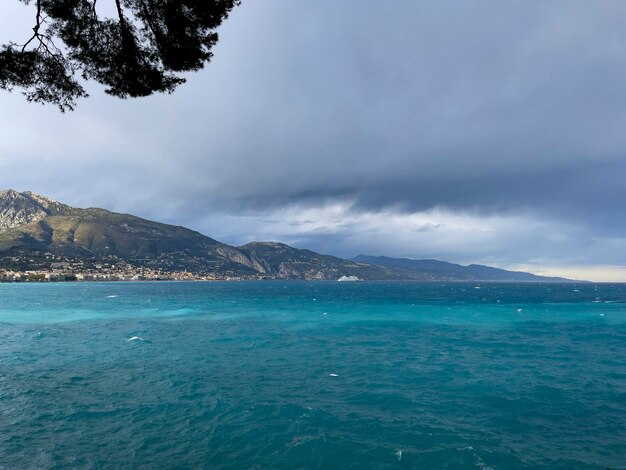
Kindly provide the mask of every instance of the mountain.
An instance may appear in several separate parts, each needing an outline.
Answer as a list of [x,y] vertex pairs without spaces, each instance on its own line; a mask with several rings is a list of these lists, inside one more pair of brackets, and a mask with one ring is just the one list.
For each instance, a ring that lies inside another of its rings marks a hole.
[[70,207],[31,192],[20,193],[14,190],[8,190],[0,191],[0,230],[4,230],[38,220],[49,215],[70,210]]
[[239,254],[233,248],[189,229],[150,221],[126,214],[120,214],[97,208],[81,209],[62,204],[32,193],[18,193],[12,190],[0,191],[0,227],[5,227],[0,233],[0,266],[9,264],[6,259],[14,259],[12,268],[45,267],[47,258],[62,261],[81,259],[96,262],[112,259],[120,260],[141,266],[173,270],[189,269],[193,271],[214,270],[230,275],[253,274],[255,270],[232,260]]
[[404,258],[393,258],[382,256],[359,255],[351,260],[356,262],[387,267],[393,269],[400,269],[412,272],[426,280],[438,280],[443,279],[465,281],[520,281],[524,282],[553,281],[568,281],[562,278],[538,276],[530,273],[505,270],[488,266],[473,264],[467,266],[430,259],[417,260]]
[[0,268],[19,270],[47,270],[54,264],[67,263],[89,269],[104,263],[111,265],[126,265],[166,271],[185,271],[214,277],[320,279],[336,279],[344,275],[355,275],[363,279],[398,279],[398,273],[394,270],[379,266],[369,266],[276,243],[251,243],[239,248],[224,244],[190,229],[151,221],[127,214],[120,214],[97,208],[80,209],[28,192],[20,193],[13,190],[0,191]]
[[355,276],[361,279],[389,280],[396,279],[413,279],[412,273],[405,273],[401,270],[372,265],[346,260],[332,256],[324,255],[308,250],[294,248],[285,244],[272,242],[253,242],[237,248],[263,272],[275,277],[282,278],[337,279],[343,276]]
[[9,190],[0,191],[0,269],[20,271],[50,271],[62,265],[66,270],[94,274],[105,272],[110,274],[135,272],[177,273],[184,272],[199,276],[218,279],[232,278],[251,279],[334,279],[355,277],[366,280],[515,280],[529,281],[554,280],[525,273],[515,273],[485,266],[463,266],[432,260],[400,260],[391,258],[359,256],[351,261],[273,242],[254,242],[238,247],[230,246],[190,229],[151,221],[128,214],[121,214],[98,208],[76,208],[30,192],[20,192]]

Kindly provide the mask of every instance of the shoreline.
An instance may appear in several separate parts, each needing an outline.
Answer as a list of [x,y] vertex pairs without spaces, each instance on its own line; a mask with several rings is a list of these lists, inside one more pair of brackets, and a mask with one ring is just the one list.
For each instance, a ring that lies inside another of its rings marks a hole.
[[130,277],[101,275],[90,275],[86,276],[79,274],[61,274],[55,273],[51,276],[46,277],[46,273],[38,273],[34,277],[32,273],[24,274],[7,278],[6,273],[0,272],[0,284],[33,284],[98,283],[147,283],[156,282],[160,283],[171,282],[177,283],[188,282],[278,282],[286,281],[295,282],[338,283],[344,284],[375,283],[452,284],[519,284],[556,285],[565,284],[569,285],[584,284],[626,284],[626,282],[592,281],[581,280],[561,281],[496,280],[466,280],[452,279],[426,280],[404,279],[361,279],[354,281],[342,281],[338,279],[300,278],[271,278],[267,277],[249,278],[231,277],[219,278],[210,276],[190,275],[190,273],[183,277],[164,275],[150,277],[134,276]]

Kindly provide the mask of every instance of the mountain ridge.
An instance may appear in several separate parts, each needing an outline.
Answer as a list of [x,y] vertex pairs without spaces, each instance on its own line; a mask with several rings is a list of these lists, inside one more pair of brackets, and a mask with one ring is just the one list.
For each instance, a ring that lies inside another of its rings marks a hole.
[[395,258],[384,256],[360,255],[350,259],[359,262],[394,268],[400,268],[410,270],[419,273],[439,274],[444,273],[461,281],[516,281],[529,282],[552,281],[569,281],[568,279],[557,277],[551,277],[541,276],[526,272],[506,270],[489,266],[477,264],[462,265],[433,259],[423,259]]
[[[10,189],[0,192],[0,269],[47,271],[60,264],[90,272],[97,272],[104,263],[110,269],[122,269],[149,270],[166,273],[183,272],[215,279],[291,279],[336,280],[340,278],[357,278],[367,280],[459,280],[449,272],[432,272],[420,271],[408,266],[394,266],[373,263],[355,259],[349,260],[304,249],[300,249],[278,242],[253,242],[237,247],[225,244],[191,229],[148,220],[129,214],[122,214],[99,208],[76,208],[31,192],[20,192]],[[535,280],[547,279],[534,276]]]

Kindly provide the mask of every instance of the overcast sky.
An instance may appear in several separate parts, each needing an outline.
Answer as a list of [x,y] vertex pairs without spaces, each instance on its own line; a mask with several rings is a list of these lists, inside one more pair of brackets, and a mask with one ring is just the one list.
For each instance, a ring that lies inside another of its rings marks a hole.
[[[273,240],[344,257],[369,254],[475,263],[590,279],[626,281],[626,1],[492,1],[245,0],[222,26],[213,61],[173,94],[126,101],[106,96],[98,85],[88,85],[92,97],[80,102],[77,111],[63,115],[54,108],[27,103],[19,93],[0,92],[0,188],[31,190],[72,205],[102,207],[192,228],[235,246],[253,240]],[[12,0],[0,4],[0,42],[22,41],[30,35],[32,9]]]

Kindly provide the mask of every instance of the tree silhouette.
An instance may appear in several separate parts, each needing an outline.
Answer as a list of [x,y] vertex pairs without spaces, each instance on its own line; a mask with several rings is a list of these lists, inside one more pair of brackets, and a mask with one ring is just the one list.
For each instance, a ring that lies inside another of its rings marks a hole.
[[112,0],[115,14],[112,18],[99,15],[98,0],[18,0],[36,7],[33,35],[24,44],[10,43],[0,47],[0,87],[9,91],[19,87],[29,101],[56,104],[62,111],[74,109],[77,98],[88,96],[78,78],[91,79],[105,85],[105,93],[122,98],[149,96],[157,91],[170,93],[185,80],[179,73],[200,70],[212,57],[211,50],[218,40],[216,29],[241,0]]

